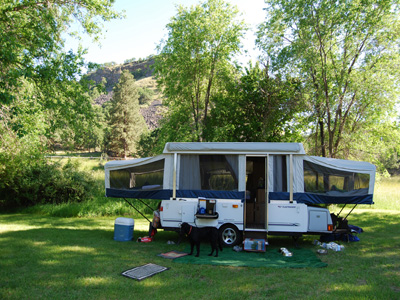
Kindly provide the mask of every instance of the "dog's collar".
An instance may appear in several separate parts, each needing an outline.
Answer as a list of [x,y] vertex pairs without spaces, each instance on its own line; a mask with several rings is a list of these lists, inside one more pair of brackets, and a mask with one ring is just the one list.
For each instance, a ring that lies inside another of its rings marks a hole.
[[190,235],[192,230],[192,226],[190,226],[190,229],[188,235],[187,233],[188,237]]

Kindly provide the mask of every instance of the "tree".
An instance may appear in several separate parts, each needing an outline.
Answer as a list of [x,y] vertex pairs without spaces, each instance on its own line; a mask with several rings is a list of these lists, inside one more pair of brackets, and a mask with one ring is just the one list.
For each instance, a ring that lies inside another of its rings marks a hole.
[[272,62],[273,71],[278,70],[287,76],[297,76],[301,79],[310,99],[307,113],[311,118],[310,124],[315,140],[314,153],[332,157],[346,156],[348,137],[382,122],[389,117],[398,98],[399,79],[399,43],[400,39],[399,0],[363,1],[352,1],[304,0],[300,1],[282,0],[267,0],[267,21],[259,27],[257,43],[265,52]]
[[170,140],[182,139],[188,141],[207,141],[207,135],[206,131],[212,97],[221,87],[220,75],[231,67],[230,63],[232,56],[240,51],[240,39],[244,33],[245,27],[243,21],[237,21],[238,12],[236,8],[221,0],[209,0],[201,4],[190,8],[178,7],[178,12],[167,26],[168,32],[168,39],[159,45],[159,54],[156,58],[155,65],[155,71],[158,81],[166,97],[165,103],[169,109],[163,126],[171,128]]
[[400,129],[398,120],[394,122],[390,121],[380,123],[357,132],[346,138],[346,146],[344,149],[349,159],[353,159],[373,162],[380,174],[386,175],[399,169],[400,163]]
[[88,176],[80,175],[71,164],[61,168],[45,159],[43,153],[48,150],[46,142],[53,140],[58,132],[64,135],[68,133],[67,138],[72,141],[76,132],[80,132],[92,124],[95,116],[90,99],[86,94],[87,90],[78,81],[82,69],[86,64],[82,57],[84,50],[80,50],[76,53],[64,50],[63,34],[67,32],[73,22],[82,25],[84,31],[96,40],[99,36],[102,22],[119,16],[112,8],[113,0],[2,0],[0,4],[0,174],[0,206],[27,205],[38,203],[82,200],[88,197],[87,188],[93,185]]
[[90,101],[84,94],[85,90],[78,84],[77,79],[81,74],[81,70],[85,63],[82,58],[85,51],[81,50],[76,53],[63,51],[64,43],[62,36],[68,29],[74,21],[82,25],[84,31],[97,40],[102,27],[100,21],[113,19],[119,16],[116,12],[111,9],[114,1],[110,0],[51,0],[41,1],[23,0],[19,1],[5,0],[0,5],[0,70],[0,104],[9,107],[14,120],[18,119],[19,126],[13,128],[21,135],[25,134],[24,130],[35,131],[39,129],[38,133],[50,137],[57,128],[71,127],[75,130],[79,130],[84,120],[92,117]]
[[301,131],[297,128],[302,123],[295,119],[297,114],[303,111],[303,98],[301,92],[301,85],[299,81],[288,78],[284,80],[278,76],[273,78],[268,71],[268,66],[261,68],[258,63],[255,66],[249,65],[244,74],[238,78],[236,77],[227,78],[228,86],[226,93],[218,95],[214,101],[214,106],[211,112],[210,125],[215,128],[213,131],[213,141],[220,141],[245,142],[279,142],[299,140]]
[[129,155],[135,154],[136,150],[136,143],[139,141],[140,135],[146,131],[146,124],[142,115],[141,114],[139,104],[139,95],[133,75],[128,70],[124,70],[117,84],[113,90],[114,92],[112,102],[110,123],[111,129],[111,150],[118,155],[122,155],[125,159]]

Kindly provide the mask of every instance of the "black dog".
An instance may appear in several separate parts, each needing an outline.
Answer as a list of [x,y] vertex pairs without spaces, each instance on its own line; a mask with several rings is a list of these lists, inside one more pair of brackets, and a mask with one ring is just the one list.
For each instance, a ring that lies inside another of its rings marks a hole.
[[184,233],[189,238],[191,246],[191,252],[188,254],[192,256],[194,247],[196,245],[197,252],[196,257],[199,257],[200,245],[201,241],[207,238],[210,242],[212,250],[209,256],[210,256],[216,251],[215,257],[218,257],[218,246],[222,252],[222,247],[219,242],[218,229],[214,227],[204,227],[200,228],[192,226],[187,223],[181,223],[181,233]]

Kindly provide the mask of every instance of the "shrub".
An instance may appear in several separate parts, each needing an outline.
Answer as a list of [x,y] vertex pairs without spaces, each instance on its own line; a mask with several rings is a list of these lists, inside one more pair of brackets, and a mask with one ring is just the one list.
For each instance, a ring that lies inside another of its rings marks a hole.
[[78,202],[91,197],[93,188],[93,180],[86,173],[77,170],[75,165],[69,162],[64,166],[53,162],[47,162],[43,160],[39,160],[31,164],[23,164],[18,167],[18,171],[14,173],[15,176],[7,178],[7,185],[0,188],[0,195],[3,195],[3,206],[10,207],[30,206],[30,205],[50,203],[56,204],[68,202]]
[[139,97],[139,104],[144,104],[151,100],[154,95],[153,89],[152,91],[151,89],[144,87],[138,87]]
[[94,186],[93,179],[85,173],[77,170],[77,165],[69,162],[64,165],[46,160],[42,153],[43,149],[39,146],[40,142],[36,137],[32,136],[19,137],[12,131],[0,124],[0,132],[2,135],[0,142],[0,207],[15,208],[13,207],[29,206],[37,204],[51,203],[78,202],[90,197]]

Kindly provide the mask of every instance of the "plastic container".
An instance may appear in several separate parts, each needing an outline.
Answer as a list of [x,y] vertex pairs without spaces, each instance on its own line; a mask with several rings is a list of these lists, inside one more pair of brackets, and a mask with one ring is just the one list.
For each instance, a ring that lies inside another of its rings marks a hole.
[[266,251],[265,246],[265,240],[263,239],[256,239],[246,238],[244,241],[244,247],[243,247],[245,251],[264,252]]
[[115,220],[114,229],[114,240],[119,241],[131,241],[133,238],[134,224],[134,220],[131,218],[129,218],[120,217]]

